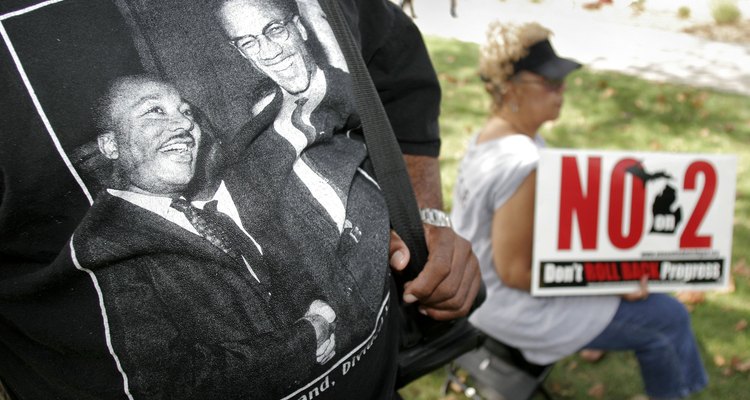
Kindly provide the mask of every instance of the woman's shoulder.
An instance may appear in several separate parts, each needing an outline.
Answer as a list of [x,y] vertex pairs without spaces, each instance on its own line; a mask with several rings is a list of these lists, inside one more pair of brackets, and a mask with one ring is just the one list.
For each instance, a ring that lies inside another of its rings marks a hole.
[[466,154],[466,158],[482,164],[490,164],[499,165],[508,163],[512,164],[534,162],[538,160],[539,154],[539,150],[535,139],[523,134],[510,134],[483,141],[476,141],[477,137],[472,141]]

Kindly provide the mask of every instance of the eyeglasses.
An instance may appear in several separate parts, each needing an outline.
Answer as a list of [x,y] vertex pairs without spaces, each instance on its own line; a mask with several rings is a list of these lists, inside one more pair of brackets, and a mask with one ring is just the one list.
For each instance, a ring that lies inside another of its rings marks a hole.
[[257,36],[253,35],[248,35],[232,39],[231,42],[235,47],[249,55],[255,55],[259,53],[260,49],[260,38],[264,37],[268,40],[277,43],[283,42],[289,38],[289,30],[286,25],[293,19],[294,15],[290,15],[290,16],[280,21],[278,20],[272,21],[264,27],[261,34]]
[[540,80],[532,80],[514,79],[514,82],[525,84],[540,84],[544,86],[546,90],[551,91],[557,91],[561,89],[565,83],[565,79],[553,79],[543,78]]

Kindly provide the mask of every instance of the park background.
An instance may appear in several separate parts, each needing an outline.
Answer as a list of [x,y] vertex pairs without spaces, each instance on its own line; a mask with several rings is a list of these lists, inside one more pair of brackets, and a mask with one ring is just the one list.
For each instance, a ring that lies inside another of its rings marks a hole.
[[[735,154],[738,159],[731,284],[725,291],[675,293],[691,312],[693,325],[710,379],[708,388],[690,399],[749,399],[750,395],[750,248],[747,244],[750,239],[750,134],[750,0],[631,0],[594,1],[552,0],[458,0],[457,19],[449,14],[449,0],[414,0],[417,24],[423,32],[443,89],[441,128],[443,142],[440,160],[446,206],[449,210],[458,165],[471,135],[484,123],[490,104],[477,75],[478,43],[484,41],[484,29],[491,18],[512,21],[537,21],[553,30],[552,43],[561,55],[578,59],[587,66],[568,77],[564,107],[560,119],[544,126],[541,132],[551,147],[644,151]],[[544,385],[558,399],[595,399],[636,400],[645,399],[636,361],[631,353],[610,353],[593,365],[573,355],[558,362]],[[443,394],[444,371],[438,370],[400,390],[404,400],[465,399],[458,393]],[[736,15],[731,21],[718,21],[712,12],[726,3],[729,16]]]

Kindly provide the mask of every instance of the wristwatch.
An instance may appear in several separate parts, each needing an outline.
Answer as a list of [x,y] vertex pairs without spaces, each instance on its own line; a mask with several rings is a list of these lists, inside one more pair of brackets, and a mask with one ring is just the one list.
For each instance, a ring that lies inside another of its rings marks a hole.
[[440,210],[431,208],[420,208],[420,216],[423,223],[428,224],[435,226],[442,227],[450,227],[452,226],[450,218],[446,213]]

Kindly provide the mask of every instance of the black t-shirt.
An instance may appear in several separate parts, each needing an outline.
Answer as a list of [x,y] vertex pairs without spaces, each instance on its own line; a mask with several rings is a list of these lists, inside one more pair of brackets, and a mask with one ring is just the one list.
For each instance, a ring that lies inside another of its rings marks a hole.
[[[399,329],[395,311],[398,303],[387,263],[388,219],[376,180],[362,168],[367,152],[351,133],[358,125],[348,72],[322,12],[314,2],[277,1],[286,16],[247,32],[258,43],[248,44],[221,28],[215,11],[220,1],[63,0],[58,2],[10,1],[0,4],[0,20],[4,41],[0,54],[0,258],[0,378],[17,398],[278,398],[301,399],[348,398],[389,398],[393,393]],[[228,223],[246,245],[243,257],[232,257],[182,220],[123,187],[99,149],[95,102],[115,78],[143,74],[170,84],[192,109],[189,119],[203,131],[197,169],[185,197],[219,198],[220,211],[229,197]],[[405,153],[436,156],[439,146],[437,127],[439,88],[417,28],[388,1],[352,0],[341,3]],[[305,45],[310,84],[299,94],[278,83],[289,76],[257,65],[258,55],[294,38]],[[333,356],[321,356],[317,336],[331,337]],[[308,315],[328,320],[323,334],[316,331]],[[245,18],[262,21],[270,6]]]

